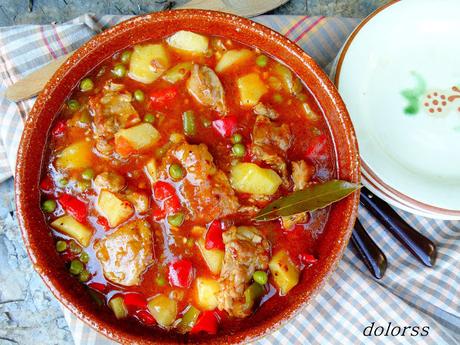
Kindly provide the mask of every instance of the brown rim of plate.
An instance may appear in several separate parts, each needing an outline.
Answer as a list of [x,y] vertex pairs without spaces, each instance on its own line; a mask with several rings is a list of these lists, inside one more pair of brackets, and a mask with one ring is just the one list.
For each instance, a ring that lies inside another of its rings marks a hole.
[[[357,139],[345,106],[337,90],[317,64],[298,46],[287,38],[265,26],[244,18],[222,12],[199,10],[175,10],[143,15],[123,22],[92,38],[75,52],[57,71],[37,99],[25,125],[18,153],[15,184],[18,218],[25,246],[35,269],[49,289],[62,304],[81,320],[97,331],[113,340],[126,344],[174,344],[181,342],[228,344],[243,343],[257,339],[270,333],[286,323],[302,310],[320,290],[337,267],[347,246],[357,214],[359,201],[359,190],[331,207],[326,228],[326,239],[320,246],[321,251],[327,254],[315,268],[313,278],[302,279],[297,290],[284,305],[277,305],[269,319],[258,320],[240,330],[215,336],[198,336],[189,338],[129,322],[123,323],[116,321],[109,310],[96,309],[90,302],[84,287],[79,285],[60,265],[54,245],[49,238],[49,232],[39,208],[38,186],[46,137],[56,113],[54,109],[68,96],[75,85],[73,81],[81,79],[84,75],[72,72],[86,69],[85,64],[93,66],[88,57],[106,58],[116,51],[115,47],[127,47],[120,40],[133,33],[138,34],[130,44],[140,43],[154,25],[162,24],[161,32],[173,32],[179,30],[193,30],[210,35],[223,35],[224,30],[235,29],[229,36],[247,39],[245,43],[266,50],[298,74],[305,83],[310,82],[313,87],[311,91],[321,109],[328,124],[333,144],[337,178],[344,178],[353,182],[360,182],[360,164]],[[276,54],[276,48],[289,55],[281,56]],[[147,29],[139,34],[144,24]]]
[[[368,175],[386,189],[400,198],[410,205],[414,205],[421,210],[439,215],[456,217],[460,216],[460,210],[453,210],[435,206],[430,204],[419,201],[393,188],[383,181],[366,163],[362,157],[361,160],[361,168],[364,174]],[[335,72],[334,83],[339,90],[339,80],[343,63],[349,48],[358,34],[364,26],[376,16],[384,10],[401,1],[402,0],[394,0],[377,9],[363,20],[354,30],[347,40],[340,53]],[[381,192],[392,200],[394,199],[386,193]]]

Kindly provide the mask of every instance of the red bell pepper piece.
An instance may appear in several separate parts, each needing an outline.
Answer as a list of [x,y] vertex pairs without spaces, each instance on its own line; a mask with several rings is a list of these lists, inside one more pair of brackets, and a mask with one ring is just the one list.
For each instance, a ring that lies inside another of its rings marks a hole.
[[146,310],[138,310],[135,315],[145,324],[149,326],[152,326],[156,324],[156,321],[154,317]]
[[41,181],[40,185],[40,189],[44,192],[49,192],[51,191],[53,187],[53,183],[51,179],[47,176]]
[[315,137],[314,137],[307,148],[306,154],[307,158],[315,160],[316,159],[324,159],[325,157],[327,145],[327,139],[326,135],[322,134]]
[[158,181],[153,185],[153,190],[154,198],[157,200],[163,201],[171,196],[176,194],[174,187],[170,184],[166,182],[162,181]]
[[214,249],[219,249],[224,250],[225,248],[222,237],[222,231],[223,231],[221,222],[217,220],[214,220],[210,225],[206,234],[205,241],[205,248],[209,250]]
[[156,221],[157,221],[161,220],[165,218],[166,214],[164,210],[157,208],[159,209],[154,209],[152,212],[153,219]]
[[177,196],[178,195],[172,195],[172,196],[165,200],[164,203],[163,208],[165,213],[168,214],[172,214],[177,212],[181,209],[181,205],[180,200]]
[[61,120],[56,123],[52,130],[52,135],[54,136],[58,136],[63,135],[67,127],[66,122],[67,121]]
[[106,285],[105,285],[101,283],[96,282],[92,282],[87,285],[92,289],[98,291],[102,293],[104,293],[106,289]]
[[221,136],[225,138],[229,137],[235,132],[237,125],[237,118],[234,116],[227,116],[217,120],[212,121],[212,126]]
[[205,332],[209,334],[215,334],[217,333],[218,325],[218,321],[216,316],[214,312],[212,311],[203,311],[198,318],[196,323],[189,333],[194,334],[196,334],[201,332]]
[[193,279],[193,268],[192,264],[189,260],[185,259],[179,259],[169,264],[168,269],[168,275],[169,283],[173,286],[179,287],[186,288],[190,287]]
[[178,90],[176,86],[172,86],[159,90],[153,90],[149,95],[150,100],[149,107],[149,108],[153,108],[153,109],[166,106],[174,100],[178,94]]
[[69,213],[80,222],[85,222],[87,215],[87,205],[82,201],[70,195],[66,194],[62,194],[58,199],[59,203],[63,207],[65,211]]
[[128,293],[123,296],[125,305],[129,308],[138,309],[145,309],[147,306],[147,301],[145,297],[143,295],[139,293],[135,293],[131,292],[132,293]]
[[107,219],[105,217],[99,216],[97,219],[97,223],[103,227],[105,231],[106,231],[110,230],[110,226]]
[[303,253],[299,255],[301,262],[306,265],[310,265],[315,263],[319,260],[312,255],[307,253]]

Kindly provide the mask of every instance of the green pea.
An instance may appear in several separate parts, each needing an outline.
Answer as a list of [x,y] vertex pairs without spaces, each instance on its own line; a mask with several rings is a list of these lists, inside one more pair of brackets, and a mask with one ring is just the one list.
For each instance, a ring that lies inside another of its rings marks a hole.
[[64,178],[60,178],[62,179],[58,180],[58,184],[60,187],[64,187],[68,185],[68,180]]
[[69,245],[70,252],[73,254],[77,254],[81,253],[82,249],[81,248],[75,241],[71,241]]
[[47,213],[51,213],[54,212],[57,206],[57,204],[55,200],[50,200],[52,199],[48,200],[47,200],[42,203],[42,210]]
[[79,274],[78,278],[80,282],[87,282],[90,278],[91,274],[86,270],[84,270]]
[[125,64],[129,63],[132,53],[131,51],[127,50],[128,51],[124,51],[121,55],[121,59],[120,57],[121,62]]
[[139,102],[143,102],[145,98],[144,92],[142,90],[138,89],[134,91],[134,96],[135,100]]
[[196,134],[196,129],[195,116],[194,112],[191,110],[189,111],[185,111],[182,116],[183,122],[184,133],[187,135],[192,136]]
[[166,281],[164,277],[162,276],[158,276],[156,279],[156,284],[159,286],[164,286],[166,283]]
[[80,83],[80,89],[82,92],[86,92],[90,91],[94,88],[94,84],[92,80],[89,78],[84,78]]
[[241,143],[241,142],[243,138],[241,134],[237,133],[236,133],[232,136],[231,140],[233,144]]
[[184,172],[182,167],[178,164],[172,164],[169,169],[169,173],[171,177],[172,178],[176,180],[181,178],[184,176]]
[[145,114],[144,118],[144,122],[149,123],[154,123],[155,119],[155,116],[153,114],[149,113]]
[[70,264],[69,272],[74,275],[78,275],[79,274],[83,271],[84,267],[83,263],[78,260],[72,260]]
[[94,170],[90,168],[88,168],[83,171],[81,175],[84,180],[88,180],[89,181],[93,179],[94,177]]
[[276,92],[273,96],[273,100],[275,103],[279,103],[283,102],[283,96],[281,94],[277,93]]
[[239,157],[243,157],[245,155],[246,151],[245,146],[243,144],[239,143],[232,146],[232,152],[234,156]]
[[268,281],[268,276],[266,272],[262,271],[255,271],[253,275],[253,280],[257,283],[261,285],[265,285]]
[[67,248],[67,243],[64,241],[60,240],[56,242],[56,248],[57,252],[62,252],[66,250]]
[[112,73],[115,77],[119,78],[123,78],[126,74],[127,71],[125,66],[122,64],[118,64],[116,65],[115,65],[112,71]]
[[83,251],[80,256],[80,258],[79,258],[81,262],[85,264],[88,263],[90,258],[89,257],[88,253],[87,253],[84,251]]
[[183,213],[182,212],[178,212],[178,213],[168,216],[168,222],[171,226],[178,227],[182,225],[184,221],[185,217]]
[[91,122],[91,117],[89,113],[90,112],[84,111],[81,115],[79,121],[82,123],[87,123]]
[[256,58],[256,62],[257,66],[262,67],[263,67],[267,66],[268,62],[268,57],[264,55],[260,55]]
[[77,111],[80,107],[80,105],[78,101],[72,99],[67,102],[68,108],[72,111]]

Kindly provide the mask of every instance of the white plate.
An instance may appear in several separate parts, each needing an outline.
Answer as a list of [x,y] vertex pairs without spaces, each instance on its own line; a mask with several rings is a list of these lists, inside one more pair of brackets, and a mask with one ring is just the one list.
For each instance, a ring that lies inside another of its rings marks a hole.
[[458,37],[460,32],[460,0],[402,0],[380,9],[359,26],[348,40],[339,58],[335,80],[349,111],[357,133],[363,165],[363,171],[387,191],[403,201],[403,205],[418,210],[424,214],[449,219],[460,217],[460,46]]

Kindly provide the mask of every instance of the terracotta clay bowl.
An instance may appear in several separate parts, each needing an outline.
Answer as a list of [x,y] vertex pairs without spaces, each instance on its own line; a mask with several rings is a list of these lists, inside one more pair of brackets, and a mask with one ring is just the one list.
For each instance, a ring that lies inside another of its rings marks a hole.
[[153,39],[160,39],[180,30],[189,30],[208,35],[224,36],[258,48],[275,57],[294,71],[304,82],[316,100],[328,123],[335,148],[337,178],[357,182],[360,178],[358,149],[354,131],[346,109],[336,89],[315,62],[296,45],[284,37],[268,28],[244,18],[218,12],[191,10],[182,10],[156,13],[132,19],[122,23],[93,38],[79,49],[54,75],[38,98],[27,120],[19,149],[16,170],[16,201],[20,225],[25,244],[34,267],[57,299],[79,318],[101,333],[119,342],[129,344],[171,344],[179,342],[232,344],[253,340],[274,330],[294,316],[320,289],[338,264],[348,243],[357,213],[359,193],[355,193],[332,206],[317,253],[320,259],[308,274],[303,274],[300,283],[284,299],[282,305],[268,301],[249,319],[230,329],[223,329],[215,336],[204,335],[191,338],[144,326],[133,320],[117,321],[108,308],[99,308],[91,298],[82,284],[78,284],[68,273],[63,262],[56,252],[53,239],[40,208],[39,183],[49,130],[62,105],[82,77],[115,52],[137,43]]

